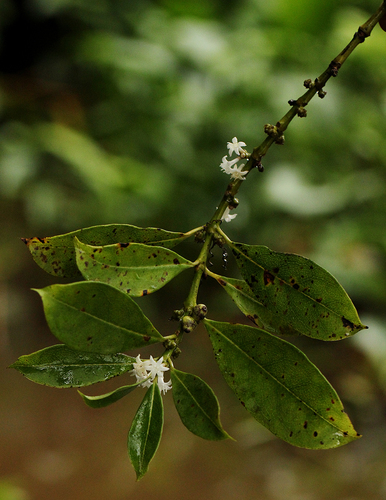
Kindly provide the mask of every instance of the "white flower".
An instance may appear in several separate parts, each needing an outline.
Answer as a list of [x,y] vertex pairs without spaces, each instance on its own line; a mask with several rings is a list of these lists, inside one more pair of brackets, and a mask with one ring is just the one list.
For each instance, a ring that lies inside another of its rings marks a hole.
[[235,152],[237,156],[241,154],[241,148],[246,145],[245,143],[241,141],[239,142],[235,136],[232,140],[232,142],[228,142],[227,145],[229,152],[230,157],[234,151]]
[[157,379],[157,383],[160,390],[163,394],[167,394],[165,393],[172,388],[172,382],[170,379],[168,382],[164,382],[163,374],[162,372],[158,374]]
[[220,167],[224,172],[225,173],[229,175],[232,173],[233,169],[232,170],[233,165],[238,162],[240,158],[239,157],[233,160],[229,161],[227,160],[227,156],[224,156],[222,159],[222,164],[221,162]]
[[225,220],[225,222],[229,222],[237,216],[237,214],[230,215],[230,211],[229,207],[227,207],[224,212],[223,217],[222,215],[222,220]]
[[144,380],[148,378],[147,367],[149,367],[150,360],[143,360],[143,362],[140,358],[140,355],[136,356],[136,361],[137,362],[133,363],[133,370],[131,370],[131,374],[136,376],[137,382]]
[[237,168],[236,164],[231,170],[231,177],[232,179],[236,179],[245,180],[245,175],[249,172],[247,171],[242,171],[242,168],[246,165],[244,164],[240,164]]
[[157,361],[154,360],[152,356],[150,356],[150,360],[149,365],[146,369],[149,373],[151,380],[153,381],[155,377],[160,375],[162,372],[162,378],[163,376],[163,372],[169,370],[169,368],[164,365],[163,362],[163,357],[162,357]]
[[130,373],[136,376],[137,382],[143,382],[139,385],[142,387],[150,387],[154,381],[156,377],[158,386],[161,392],[166,393],[172,386],[172,381],[164,382],[164,372],[170,369],[164,364],[162,356],[157,362],[151,355],[149,360],[141,360],[139,355],[137,355],[135,364],[133,362],[133,369]]

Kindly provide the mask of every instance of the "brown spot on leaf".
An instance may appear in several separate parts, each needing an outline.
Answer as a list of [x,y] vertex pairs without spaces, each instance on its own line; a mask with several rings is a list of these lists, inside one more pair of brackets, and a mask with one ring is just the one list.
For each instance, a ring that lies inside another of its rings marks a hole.
[[122,248],[126,248],[131,244],[129,243],[118,243],[118,247]]
[[146,342],[150,341],[151,337],[147,335],[146,334],[143,338],[145,342]]
[[354,324],[350,321],[344,317],[342,317],[342,322],[344,327],[347,328],[347,327],[351,329],[352,331],[354,328]]
[[181,263],[179,261],[176,257],[173,261],[173,263],[177,265]]
[[308,425],[308,423],[306,420],[303,425],[303,428],[306,429]]
[[218,278],[218,283],[222,286],[226,286],[227,284],[224,280],[220,278],[219,280]]
[[264,283],[266,286],[271,283],[272,285],[274,282],[275,276],[271,273],[269,271],[265,270],[264,273]]
[[143,290],[142,292],[142,296],[146,296],[148,294],[148,290]]

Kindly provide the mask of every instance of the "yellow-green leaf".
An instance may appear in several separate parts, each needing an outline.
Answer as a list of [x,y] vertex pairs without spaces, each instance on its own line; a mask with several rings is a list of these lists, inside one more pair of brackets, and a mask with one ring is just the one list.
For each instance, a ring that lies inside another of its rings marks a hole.
[[134,242],[171,248],[183,241],[194,233],[191,231],[187,233],[177,232],[172,232],[157,228],[142,228],[127,224],[109,224],[89,227],[61,235],[41,238],[40,237],[26,238],[21,239],[27,246],[35,262],[44,270],[48,273],[59,277],[76,278],[82,277],[76,263],[74,241],[74,236],[84,243],[92,245],[108,245],[118,243],[125,243]]
[[93,246],[82,243],[76,239],[75,243],[77,264],[84,277],[88,280],[93,280],[107,283],[132,296],[144,296],[158,290],[183,271],[191,268],[194,264],[171,250],[156,246],[152,246],[136,243],[121,243],[104,246]]

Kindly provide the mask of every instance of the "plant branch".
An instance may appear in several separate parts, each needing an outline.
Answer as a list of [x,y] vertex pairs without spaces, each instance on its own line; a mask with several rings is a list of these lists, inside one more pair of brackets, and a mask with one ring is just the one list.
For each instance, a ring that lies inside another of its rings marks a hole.
[[358,45],[364,42],[367,37],[369,37],[376,24],[386,15],[386,2],[385,0],[375,13],[364,24],[360,26],[350,42],[331,62],[328,67],[319,77],[314,80],[305,80],[304,85],[308,90],[296,100],[290,100],[291,109],[277,122],[275,126],[269,125],[265,125],[265,131],[268,136],[260,146],[254,148],[251,156],[252,160],[248,167],[249,171],[260,163],[263,156],[265,156],[268,150],[273,143],[283,144],[284,140],[283,133],[295,116],[305,117],[307,113],[305,107],[318,92],[319,98],[323,98],[326,94],[323,89],[329,79],[337,76],[340,69],[343,64]]
[[[287,113],[274,125],[265,125],[264,130],[267,136],[260,146],[254,148],[251,155],[244,151],[242,155],[247,161],[243,171],[249,172],[257,166],[260,171],[264,171],[260,161],[267,153],[272,144],[284,144],[284,138],[283,134],[295,116],[306,117],[307,113],[305,107],[317,93],[321,99],[327,94],[323,89],[330,77],[336,77],[341,67],[356,47],[369,37],[376,24],[386,15],[386,0],[385,0],[375,13],[364,24],[360,26],[350,42],[331,62],[326,70],[317,78],[313,81],[309,79],[305,81],[304,85],[308,90],[296,100],[287,101],[291,107]],[[197,305],[197,298],[202,275],[208,271],[206,266],[213,243],[220,238],[230,243],[229,239],[219,227],[226,208],[232,209],[237,207],[238,203],[236,196],[244,179],[233,179],[229,184],[215,212],[203,232],[204,245],[196,262],[195,273],[189,293],[184,303],[185,311]],[[197,228],[191,232],[197,232]]]

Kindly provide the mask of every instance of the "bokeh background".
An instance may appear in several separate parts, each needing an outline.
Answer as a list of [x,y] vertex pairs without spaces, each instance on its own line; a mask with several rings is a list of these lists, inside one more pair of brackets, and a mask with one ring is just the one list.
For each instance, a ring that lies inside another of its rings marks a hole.
[[[169,392],[164,398],[166,415],[163,441],[146,477],[138,484],[126,454],[127,430],[143,395],[139,390],[107,409],[93,410],[85,406],[75,390],[57,390],[35,385],[7,367],[19,356],[56,343],[46,325],[38,295],[30,290],[58,282],[36,267],[19,237],[49,236],[96,224],[123,223],[186,231],[209,220],[228,182],[218,167],[233,136],[246,142],[250,151],[264,140],[263,124],[276,122],[288,109],[287,101],[303,94],[302,81],[320,75],[357,29],[377,8],[380,0],[56,0],[0,0],[0,500],[56,500],[195,499],[326,500],[386,499],[386,231],[386,34],[377,26],[369,39],[355,50],[336,79],[328,81],[326,98],[311,101],[306,119],[295,119],[287,131],[285,146],[274,146],[264,160],[265,173],[252,172],[240,191],[238,217],[224,228],[233,240],[266,245],[275,250],[301,253],[329,269],[347,289],[368,329],[340,343],[322,343],[307,339],[293,339],[336,387],[356,428],[365,437],[343,448],[318,452],[298,449],[277,440],[248,415],[230,392],[215,365],[208,340],[202,328],[184,340],[177,368],[198,374],[212,386],[221,401],[223,426],[237,441],[209,443],[188,433],[179,421]],[[171,333],[170,312],[182,305],[188,285],[183,274],[160,292],[141,301],[147,315],[164,334]],[[207,279],[200,296],[214,319],[245,322],[226,296]],[[89,394],[107,392],[122,381],[115,380],[88,390]],[[192,241],[179,251],[194,258],[200,248]],[[221,271],[221,254],[215,253],[214,266]],[[236,272],[229,258],[229,274]]]

